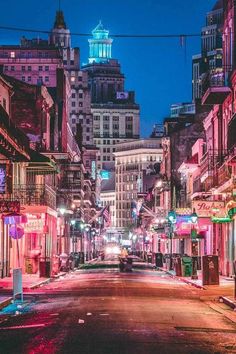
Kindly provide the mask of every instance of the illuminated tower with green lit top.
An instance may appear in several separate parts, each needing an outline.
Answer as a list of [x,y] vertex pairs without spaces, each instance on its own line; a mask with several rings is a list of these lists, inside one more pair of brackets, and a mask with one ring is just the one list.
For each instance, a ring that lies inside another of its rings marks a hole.
[[102,63],[107,62],[110,58],[111,60],[111,49],[113,40],[109,37],[109,31],[105,29],[101,21],[100,21],[98,25],[96,27],[92,32],[93,38],[89,39],[89,63]]

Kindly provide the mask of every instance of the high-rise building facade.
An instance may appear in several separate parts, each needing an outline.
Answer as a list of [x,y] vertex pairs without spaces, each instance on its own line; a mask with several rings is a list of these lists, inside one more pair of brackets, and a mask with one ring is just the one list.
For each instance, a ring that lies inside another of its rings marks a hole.
[[62,11],[57,11],[54,25],[49,38],[50,45],[59,48],[63,59],[63,66],[68,76],[70,84],[71,94],[69,100],[69,109],[70,123],[72,131],[75,135],[79,130],[79,135],[82,140],[82,145],[92,145],[93,141],[92,126],[92,119],[90,102],[91,102],[89,89],[88,88],[88,76],[86,72],[81,71],[80,66],[80,53],[79,48],[71,48],[71,37],[70,30],[67,28]]
[[201,37],[201,53],[193,56],[192,61],[192,92],[193,100],[202,98],[205,89],[206,83],[209,70],[216,75],[222,71],[222,56],[223,52],[222,45],[223,17],[223,0],[218,0],[211,11],[206,15],[206,25],[202,28]]
[[57,11],[53,29],[52,29],[48,40],[36,39],[27,39],[23,36],[19,45],[0,45],[0,65],[2,64],[4,73],[17,79],[35,85],[44,85],[47,87],[57,87],[57,68],[64,68],[67,77],[69,90],[67,90],[68,102],[68,111],[70,127],[74,135],[79,131],[83,146],[93,144],[92,123],[92,119],[90,103],[90,93],[88,87],[88,80],[87,73],[80,70],[80,55],[79,48],[72,48],[70,31],[66,26],[63,13],[62,11]]
[[98,164],[98,169],[110,169],[114,168],[114,153],[116,144],[125,141],[139,138],[139,105],[135,103],[135,99],[134,92],[129,92],[125,91],[124,84],[125,79],[121,71],[120,65],[117,60],[113,59],[111,52],[112,40],[109,36],[109,31],[105,30],[101,22],[92,32],[93,38],[88,40],[90,48],[88,64],[82,67],[84,72],[88,73],[88,79],[91,96],[91,110],[93,117],[93,125],[94,143],[100,150],[100,161]]
[[161,141],[161,138],[148,139],[142,139],[134,141],[125,142],[117,145],[115,154],[116,192],[116,226],[119,227],[124,228],[128,226],[132,223],[132,203],[137,201],[138,193],[144,193],[148,192],[148,188],[150,187],[147,182],[147,175],[155,175],[159,169],[163,153]]

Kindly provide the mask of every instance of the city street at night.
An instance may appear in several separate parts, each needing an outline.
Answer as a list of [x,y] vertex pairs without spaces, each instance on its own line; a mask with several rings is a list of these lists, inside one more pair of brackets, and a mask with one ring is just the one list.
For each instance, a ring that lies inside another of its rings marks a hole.
[[77,0],[1,1],[0,24],[0,354],[236,354],[236,0]]
[[[19,309],[17,315],[7,315],[7,307],[4,315],[0,315],[0,343],[1,353],[8,354],[12,353],[23,354],[49,353],[118,354],[172,353],[179,354],[190,353],[194,354],[217,353],[236,353],[236,314],[224,305],[214,300],[214,290],[201,290],[174,279],[160,271],[138,270],[128,273],[121,273],[116,270],[110,270],[102,271],[98,269],[91,271],[75,271],[47,285],[41,287],[25,295],[25,300],[28,304]],[[11,304],[8,311],[14,310]]]

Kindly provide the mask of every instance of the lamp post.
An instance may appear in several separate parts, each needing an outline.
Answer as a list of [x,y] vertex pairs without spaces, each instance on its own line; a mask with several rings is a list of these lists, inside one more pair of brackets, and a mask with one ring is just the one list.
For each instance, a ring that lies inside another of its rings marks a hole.
[[194,226],[196,225],[198,218],[197,214],[196,213],[194,209],[193,212],[190,217],[192,222],[193,226],[191,229],[191,235],[192,261],[192,274],[191,278],[194,279],[198,279],[197,271],[198,255],[198,242],[196,239],[196,231]]
[[70,224],[71,222],[72,230],[72,251],[74,256],[75,250],[75,245],[76,239],[74,231],[74,229],[76,221],[75,219],[71,219]]
[[80,263],[82,263],[83,265],[84,261],[84,248],[83,237],[85,225],[83,221],[81,220],[79,224],[80,238]]
[[174,224],[176,223],[176,214],[174,210],[170,210],[168,214],[168,219],[170,226],[170,270],[173,270],[173,260],[172,256],[173,252],[173,244],[172,244],[174,228]]

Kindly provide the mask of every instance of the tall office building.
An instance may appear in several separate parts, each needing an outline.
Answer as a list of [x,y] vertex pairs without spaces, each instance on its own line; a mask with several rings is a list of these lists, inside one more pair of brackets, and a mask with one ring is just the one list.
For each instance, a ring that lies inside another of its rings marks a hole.
[[87,73],[80,70],[80,55],[79,48],[72,48],[70,30],[67,28],[62,11],[57,11],[55,21],[48,40],[36,39],[27,39],[23,36],[19,45],[0,45],[0,62],[3,66],[4,73],[17,79],[35,85],[44,85],[48,87],[57,87],[56,76],[56,72],[58,68],[64,68],[67,78],[66,87],[66,92],[68,104],[68,113],[71,130],[75,135],[78,128],[81,132],[81,136],[83,145],[92,145],[93,141],[92,126],[92,119],[90,103],[90,92],[88,88],[88,80]]
[[201,53],[193,56],[192,61],[192,94],[193,100],[202,98],[204,91],[204,86],[208,78],[207,76],[209,72],[219,74],[222,70],[222,59],[223,55],[222,42],[223,18],[223,0],[218,0],[211,11],[206,15],[206,25],[202,28],[201,37]]
[[115,185],[116,203],[116,226],[123,229],[133,223],[132,216],[132,203],[137,202],[139,192],[140,193],[144,193],[148,192],[148,188],[152,186],[159,170],[160,164],[162,160],[163,152],[161,140],[161,137],[156,138],[142,139],[134,141],[126,142],[122,144],[118,144],[115,153],[115,165],[116,181]]
[[86,72],[81,71],[80,66],[80,52],[78,47],[72,48],[71,45],[71,37],[70,30],[67,28],[62,11],[57,11],[54,26],[49,37],[49,41],[50,45],[60,48],[63,61],[63,66],[68,75],[71,94],[69,98],[69,108],[70,124],[73,132],[75,135],[79,128],[83,146],[84,145],[92,145],[93,143],[91,106],[90,105],[91,101],[88,86],[88,76]]
[[135,96],[133,91],[125,91],[124,85],[125,81],[125,77],[121,71],[120,65],[117,60],[112,59],[112,40],[109,36],[109,31],[104,28],[101,21],[92,32],[93,38],[89,39],[89,55],[88,64],[82,67],[83,72],[88,73],[89,88],[91,93],[91,110],[93,117],[93,131],[94,143],[100,150],[100,161],[98,164],[98,169],[106,169],[110,170],[114,168],[114,154],[116,144],[125,141],[139,138],[139,123],[140,119],[139,110],[139,105],[135,103]]

